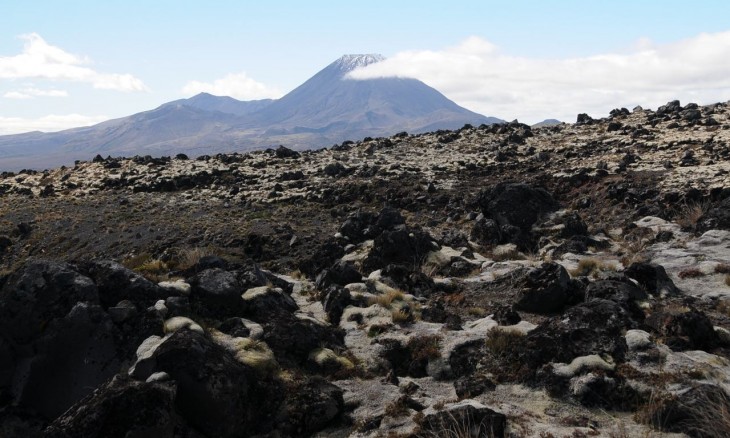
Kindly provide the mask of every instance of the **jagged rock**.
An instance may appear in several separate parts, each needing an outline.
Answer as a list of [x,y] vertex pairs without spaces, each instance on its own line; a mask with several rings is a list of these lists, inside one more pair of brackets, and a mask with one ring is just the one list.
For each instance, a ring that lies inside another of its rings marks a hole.
[[336,350],[342,349],[344,345],[344,332],[329,325],[324,325],[309,319],[301,319],[289,313],[280,313],[261,322],[264,328],[264,333],[262,340],[268,344],[275,354],[278,361],[285,365],[300,366],[306,362],[311,351],[317,348],[324,347]]
[[638,301],[648,299],[646,292],[635,285],[629,280],[619,277],[619,279],[613,279],[601,280],[590,283],[586,288],[585,293],[585,300],[588,301],[595,299],[603,299],[612,301],[618,304],[624,309],[637,321],[642,321],[644,318],[644,313],[635,302]]
[[9,277],[0,291],[0,330],[16,342],[24,343],[32,340],[42,332],[42,328],[52,320],[65,317],[78,302],[99,303],[98,289],[91,279],[79,273],[71,266],[67,264],[41,260],[31,260]]
[[576,212],[572,212],[566,215],[561,218],[563,224],[563,228],[560,234],[564,237],[585,236],[588,234],[588,228],[585,222],[581,216]]
[[318,289],[323,290],[332,285],[338,285],[343,286],[352,283],[362,282],[362,275],[351,263],[340,261],[338,261],[330,267],[320,272],[317,276],[316,281],[316,285]]
[[[624,271],[625,275],[635,280],[650,294],[663,296],[675,296],[681,293],[667,274],[664,267],[655,264],[640,262],[642,263],[633,263]],[[645,298],[633,298],[636,299],[646,299]]]
[[416,268],[420,266],[429,251],[434,249],[432,237],[427,233],[419,229],[414,229],[410,230],[404,225],[398,225],[390,229],[385,230],[375,239],[373,247],[363,264],[363,268],[367,271],[373,271],[391,264],[398,264]]
[[24,366],[16,368],[13,380],[13,384],[16,402],[41,414],[47,419],[54,419],[76,402],[88,394],[97,386],[118,372],[124,357],[119,357],[117,341],[120,335],[110,318],[97,304],[77,303],[65,317],[52,320],[41,337],[33,344],[32,355],[24,359]]
[[460,378],[454,381],[454,386],[458,399],[472,398],[489,391],[496,389],[496,383],[487,376],[479,374]]
[[301,382],[296,382],[286,389],[289,394],[276,419],[277,430],[289,436],[307,436],[324,428],[340,416],[344,408],[343,391],[336,386],[320,378],[314,378]]
[[574,358],[594,354],[611,356],[617,362],[622,361],[627,350],[625,339],[623,335],[626,329],[634,328],[636,324],[626,310],[613,301],[601,299],[594,299],[570,308],[561,316],[549,319],[527,334],[510,352],[512,359],[532,370],[550,362],[570,363]]
[[730,230],[730,197],[726,197],[716,205],[712,207],[698,219],[696,227],[699,232],[705,232],[714,229]]
[[539,188],[534,188],[524,183],[501,183],[479,193],[477,204],[484,215],[496,221],[500,227],[502,239],[499,243],[516,243],[521,250],[531,247],[531,228],[544,215],[558,209],[558,204],[546,190]]
[[85,269],[96,284],[99,290],[99,299],[104,307],[110,307],[123,300],[129,300],[143,307],[150,306],[160,299],[164,299],[170,295],[170,291],[164,289],[155,284],[138,274],[113,261],[91,262]]
[[471,230],[470,239],[478,244],[487,246],[499,244],[501,240],[501,233],[499,225],[494,220],[482,217],[476,220]]
[[493,319],[501,325],[514,325],[519,323],[521,319],[520,315],[516,312],[512,306],[506,305],[499,305],[493,312]]
[[486,343],[482,340],[472,340],[464,343],[453,348],[448,358],[451,369],[455,376],[458,377],[471,375],[478,367],[482,358],[485,357]]
[[312,251],[311,255],[302,260],[299,264],[299,268],[303,273],[312,278],[315,278],[320,271],[325,268],[332,265],[335,261],[344,255],[344,248],[334,240],[328,240],[320,245]]
[[685,311],[671,307],[657,309],[647,320],[647,324],[664,337],[664,343],[675,351],[694,350],[701,350],[710,351],[720,345],[720,339],[710,319],[704,313],[693,308]]
[[416,296],[430,296],[435,287],[434,281],[430,277],[419,270],[412,270],[405,266],[398,264],[388,264],[381,271],[382,280],[396,288],[403,290]]
[[232,316],[241,315],[244,305],[242,295],[245,291],[244,286],[239,280],[235,273],[222,270],[218,268],[213,268],[204,270],[189,280],[191,287],[191,292],[190,299],[202,312],[220,316]]
[[256,320],[264,320],[272,314],[280,312],[295,312],[298,308],[296,302],[280,288],[273,288],[266,286],[261,286],[252,289],[248,289],[242,296],[245,308],[246,314]]
[[299,158],[301,154],[300,153],[283,146],[284,145],[280,145],[275,151],[275,156],[278,158]]
[[531,313],[546,314],[556,313],[561,311],[569,298],[568,291],[570,277],[566,270],[560,265],[556,263],[546,263],[538,268],[530,270],[517,281],[516,286],[520,294],[518,299],[514,306],[517,310],[523,310]]
[[467,429],[469,436],[503,438],[505,436],[506,416],[483,405],[473,400],[466,400],[448,405],[442,410],[426,414],[420,422],[421,428],[426,432],[440,435],[452,433]]
[[154,373],[165,372],[177,383],[177,392],[175,398],[175,409],[185,418],[186,422],[206,436],[233,437],[250,435],[254,429],[266,423],[271,414],[270,408],[277,405],[283,395],[262,387],[251,368],[235,360],[230,353],[214,343],[204,335],[192,330],[181,329],[175,332],[155,349],[148,360],[149,366],[137,367],[138,372],[133,375],[136,379],[145,380]]
[[344,288],[335,286],[331,286],[325,291],[322,303],[329,320],[335,326],[339,325],[341,317],[346,307],[352,303],[352,299],[350,293],[350,291]]
[[76,404],[52,423],[44,432],[44,436],[50,438],[61,438],[84,437],[92,438],[131,437],[141,437],[152,436],[166,438],[181,436],[195,437],[200,436],[188,427],[175,411],[174,402],[176,394],[175,382],[161,383],[144,383],[135,381],[123,375],[119,375]]

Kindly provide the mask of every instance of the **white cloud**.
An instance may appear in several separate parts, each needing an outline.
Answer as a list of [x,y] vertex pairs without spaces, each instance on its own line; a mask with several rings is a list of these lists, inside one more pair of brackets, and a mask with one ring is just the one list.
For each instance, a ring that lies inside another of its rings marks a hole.
[[90,83],[94,88],[103,89],[108,89],[126,92],[147,90],[144,83],[139,79],[129,74],[114,74],[100,73],[84,65],[90,63],[88,59],[71,54],[58,47],[50,45],[39,34],[33,33],[19,37],[25,41],[22,53],[14,56],[0,57],[0,79],[45,79],[57,81],[68,81]]
[[34,88],[27,88],[19,90],[10,91],[3,94],[3,98],[16,99],[31,99],[35,97],[68,97],[68,92],[64,90],[50,89],[52,90],[45,90]]
[[223,96],[228,96],[243,100],[251,100],[269,98],[277,98],[282,95],[281,91],[275,88],[269,87],[262,83],[255,81],[244,72],[227,75],[210,83],[195,81],[190,81],[182,88],[182,92],[186,95],[191,96],[202,92],[206,92],[214,95]]
[[22,118],[16,117],[0,117],[0,135],[5,135],[21,133],[33,131],[54,132],[77,127],[88,126],[102,122],[109,119],[107,116],[88,116],[77,114],[71,114],[67,115],[49,115],[35,119]]
[[414,51],[402,52],[384,61],[351,72],[350,77],[356,79],[396,76],[417,78],[434,87],[461,105],[484,114],[509,119],[515,118],[532,123],[547,118],[556,118],[573,123],[578,112],[585,112],[602,118],[613,108],[640,105],[654,108],[676,98],[684,102],[711,103],[730,99],[730,31],[713,34],[703,34],[671,44],[657,45],[646,39],[639,40],[629,52],[596,55],[588,57],[563,59],[539,59],[511,56],[500,52],[494,45],[478,37],[470,37],[457,46],[438,51]]

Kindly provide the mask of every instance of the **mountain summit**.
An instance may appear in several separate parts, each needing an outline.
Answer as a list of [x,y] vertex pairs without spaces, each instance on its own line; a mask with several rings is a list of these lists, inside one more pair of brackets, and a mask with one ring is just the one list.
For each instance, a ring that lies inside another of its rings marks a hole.
[[477,125],[502,122],[497,118],[483,116],[461,107],[431,87],[416,79],[400,78],[352,79],[346,76],[350,71],[385,59],[381,54],[354,54],[340,57],[279,100],[240,101],[233,98],[202,93],[190,98],[166,103],[155,109],[92,126],[53,133],[31,133],[0,137],[0,171],[24,168],[40,168],[69,164],[78,159],[89,159],[97,154],[117,156],[145,155],[206,154],[260,149],[281,144],[296,149],[318,148],[349,140],[390,135],[403,131],[418,133],[441,129],[455,129],[467,124]]
[[344,55],[330,65],[337,68],[344,73],[352,71],[359,68],[385,60],[385,57],[379,54],[352,54],[348,55]]

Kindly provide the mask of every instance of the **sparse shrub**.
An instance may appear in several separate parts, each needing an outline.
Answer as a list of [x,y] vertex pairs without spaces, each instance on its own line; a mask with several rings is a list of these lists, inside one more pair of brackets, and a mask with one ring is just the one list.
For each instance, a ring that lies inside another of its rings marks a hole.
[[396,308],[391,310],[391,318],[394,324],[404,324],[409,323],[414,321],[414,314],[407,308]]
[[440,348],[441,338],[436,335],[423,335],[419,336],[413,337],[408,341],[407,346],[411,352],[411,356],[413,360],[423,360],[434,359],[440,357]]
[[395,418],[403,417],[409,415],[410,411],[407,405],[406,400],[407,396],[402,396],[397,399],[387,404],[384,412],[385,416]]
[[700,269],[696,268],[690,268],[682,270],[678,274],[678,275],[681,279],[692,278],[696,278],[701,277],[705,275]]
[[515,343],[522,339],[525,335],[520,332],[515,330],[504,330],[497,328],[493,328],[487,333],[486,347],[496,355],[503,355],[513,347]]

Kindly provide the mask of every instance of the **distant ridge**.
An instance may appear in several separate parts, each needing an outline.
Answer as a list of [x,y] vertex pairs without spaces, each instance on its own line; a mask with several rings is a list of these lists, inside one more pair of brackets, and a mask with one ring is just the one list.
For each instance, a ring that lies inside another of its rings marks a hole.
[[404,131],[415,133],[444,129],[456,129],[468,123],[473,125],[499,123],[503,120],[478,114],[459,106],[431,87],[416,79],[388,78],[357,80],[345,77],[351,70],[384,60],[381,55],[373,54],[343,55],[286,95],[277,100],[240,101],[230,97],[201,93],[195,96],[166,103],[155,109],[91,126],[52,133],[37,132],[0,137],[0,171],[27,168],[44,168],[73,164],[74,160],[88,160],[97,154],[114,156],[191,154],[198,155],[259,149],[281,144],[297,149],[320,148],[347,140],[356,140],[368,136],[386,136]]

